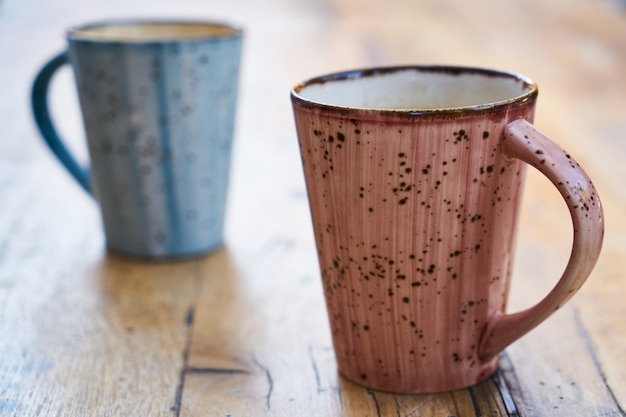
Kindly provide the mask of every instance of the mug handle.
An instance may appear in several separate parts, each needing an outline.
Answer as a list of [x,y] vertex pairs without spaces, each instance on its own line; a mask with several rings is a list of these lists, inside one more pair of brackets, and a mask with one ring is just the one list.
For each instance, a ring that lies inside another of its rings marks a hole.
[[90,193],[90,188],[89,171],[81,167],[65,145],[63,141],[58,134],[51,117],[48,105],[48,94],[50,82],[53,76],[58,69],[65,64],[69,63],[68,54],[64,51],[51,59],[43,66],[36,76],[33,85],[31,93],[31,104],[34,117],[37,126],[45,141],[54,154],[86,192]]
[[573,224],[573,246],[566,269],[557,284],[546,297],[534,306],[520,312],[509,314],[500,311],[493,315],[487,325],[478,352],[485,362],[531,330],[566,303],[581,287],[591,272],[599,256],[604,234],[604,218],[602,206],[598,195],[589,177],[574,159],[562,149],[525,120],[521,119],[510,123],[505,130],[502,145],[505,155],[518,159],[536,168],[554,184],[567,204]]

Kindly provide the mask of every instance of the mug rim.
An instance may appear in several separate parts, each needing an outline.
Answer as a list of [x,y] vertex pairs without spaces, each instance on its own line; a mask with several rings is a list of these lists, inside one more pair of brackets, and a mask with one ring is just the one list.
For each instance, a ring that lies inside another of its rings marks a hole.
[[[479,67],[444,65],[401,65],[364,68],[331,73],[311,78],[295,85],[292,89],[290,94],[292,103],[306,108],[315,109],[343,114],[355,112],[366,115],[394,116],[407,117],[423,116],[442,117],[458,117],[462,115],[483,114],[497,111],[506,108],[517,107],[536,100],[538,93],[538,86],[531,78],[522,74],[508,71]],[[300,94],[303,89],[309,86],[341,81],[361,79],[381,75],[396,73],[405,71],[427,72],[454,75],[461,75],[476,74],[485,76],[506,78],[523,83],[527,88],[526,92],[503,100],[466,106],[425,109],[391,109],[368,107],[356,107],[324,103],[307,98]]]
[[[66,30],[66,37],[69,41],[76,42],[84,42],[102,44],[163,44],[185,42],[202,41],[225,38],[234,38],[241,37],[245,31],[239,24],[216,20],[203,20],[187,19],[165,18],[120,18],[118,19],[112,19],[100,20],[73,26]],[[85,36],[80,36],[81,32],[91,29],[101,27],[120,26],[123,25],[198,25],[217,28],[225,30],[225,33],[219,33],[207,35],[201,35],[178,37],[167,36],[142,39],[131,39],[101,38]]]

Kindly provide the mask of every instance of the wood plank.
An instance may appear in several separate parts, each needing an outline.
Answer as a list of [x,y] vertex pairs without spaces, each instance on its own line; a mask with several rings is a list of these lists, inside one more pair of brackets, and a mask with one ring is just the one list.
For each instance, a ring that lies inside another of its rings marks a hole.
[[[4,316],[12,317],[15,322],[32,324],[3,332],[13,340],[4,347],[2,356],[3,402],[0,414],[25,416],[58,415],[171,415],[175,403],[182,365],[181,349],[186,335],[179,323],[185,319],[185,312],[178,310],[180,293],[173,292],[172,279],[154,271],[147,274],[130,273],[123,277],[126,283],[112,281],[108,273],[118,268],[106,266],[101,278],[108,291],[107,300],[92,296],[93,292],[74,287],[68,290],[68,295],[57,295],[65,303],[52,303],[48,300],[41,300],[41,306],[33,310],[37,317],[15,317],[15,311],[3,311]],[[13,305],[17,302],[24,302],[20,309],[28,308],[28,300],[11,300]],[[169,292],[170,297],[161,297],[154,294]],[[170,298],[172,294],[177,301],[173,304]],[[185,280],[179,276],[175,281]]]

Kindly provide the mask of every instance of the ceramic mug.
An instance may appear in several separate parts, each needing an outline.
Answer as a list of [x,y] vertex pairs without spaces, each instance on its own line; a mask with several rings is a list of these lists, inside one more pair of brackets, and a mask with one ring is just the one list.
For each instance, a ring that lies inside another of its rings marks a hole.
[[[219,246],[222,241],[236,105],[243,30],[230,25],[212,22],[146,21],[137,20],[95,23],[71,29],[67,32],[68,50],[50,60],[38,73],[32,89],[32,106],[36,122],[48,146],[81,186],[96,197],[100,205],[108,248],[116,252],[144,258],[183,257],[205,254]],[[68,150],[54,128],[47,104],[48,87],[55,70],[69,62],[74,71],[87,139],[91,168],[83,169]]]
[[[371,69],[322,76],[297,85],[291,94],[329,318],[339,371],[351,380],[375,389],[405,393],[441,392],[469,386],[487,378],[497,367],[500,351],[551,315],[581,287],[597,261],[603,238],[603,215],[600,200],[590,179],[570,155],[531,125],[538,92],[536,84],[525,76],[486,69],[420,66]],[[555,185],[567,204],[574,228],[573,247],[567,268],[553,290],[538,304],[514,315],[505,312],[512,268],[515,234],[526,165],[535,167]]]

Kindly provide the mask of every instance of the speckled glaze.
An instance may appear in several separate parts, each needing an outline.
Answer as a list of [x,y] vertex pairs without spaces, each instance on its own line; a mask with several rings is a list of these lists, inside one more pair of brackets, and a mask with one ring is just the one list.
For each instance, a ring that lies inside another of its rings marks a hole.
[[[236,103],[242,34],[240,29],[215,23],[131,21],[127,22],[105,22],[73,29],[68,32],[69,50],[60,56],[59,64],[69,60],[74,70],[87,137],[91,166],[91,178],[77,170],[70,170],[82,185],[95,196],[100,204],[108,247],[114,251],[133,256],[152,258],[194,256],[213,250],[221,244],[222,239]],[[112,33],[106,36],[94,35],[89,30],[108,29],[117,25],[139,29],[144,25],[150,25],[150,36],[143,38]],[[59,140],[50,146],[59,157]],[[186,26],[193,26],[195,32],[186,33]],[[67,168],[74,162],[65,160],[60,158]],[[170,25],[168,29],[161,29],[158,25]]]
[[[500,351],[550,315],[580,288],[596,262],[602,242],[603,220],[601,204],[589,178],[567,153],[531,126],[537,93],[536,85],[522,76],[464,68],[407,67],[357,71],[318,78],[294,87],[292,99],[335,352],[340,372],[351,380],[374,389],[405,393],[445,392],[474,384],[490,376],[497,367]],[[556,288],[537,306],[512,316],[505,313],[512,266],[516,226],[526,163],[535,166],[555,184],[567,202],[574,224],[574,247],[568,268]],[[369,109],[315,102],[302,93],[308,86],[317,85],[331,90],[341,82],[398,71],[413,71],[417,74],[436,72],[462,77],[476,72],[485,78],[514,77],[526,85],[524,94],[504,102],[445,109]]]

